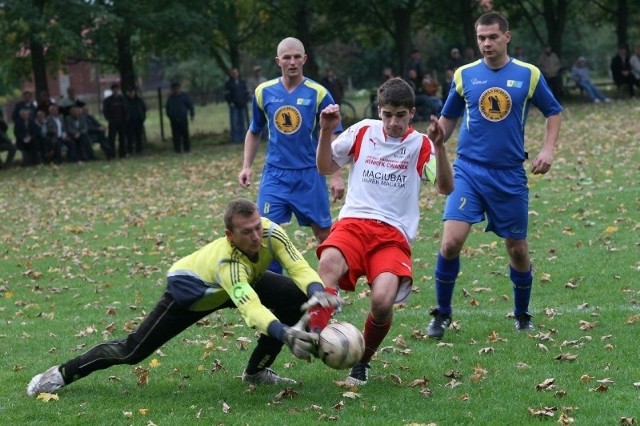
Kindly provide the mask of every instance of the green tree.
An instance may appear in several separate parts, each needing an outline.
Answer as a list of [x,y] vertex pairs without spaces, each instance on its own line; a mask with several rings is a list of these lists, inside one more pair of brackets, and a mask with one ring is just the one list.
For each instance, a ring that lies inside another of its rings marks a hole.
[[3,47],[0,51],[0,57],[7,71],[7,76],[11,79],[33,79],[36,93],[49,90],[47,79],[48,72],[54,72],[61,68],[69,54],[73,51],[76,45],[77,36],[61,23],[58,16],[60,10],[72,9],[74,0],[7,0],[0,3],[0,36],[3,41]]

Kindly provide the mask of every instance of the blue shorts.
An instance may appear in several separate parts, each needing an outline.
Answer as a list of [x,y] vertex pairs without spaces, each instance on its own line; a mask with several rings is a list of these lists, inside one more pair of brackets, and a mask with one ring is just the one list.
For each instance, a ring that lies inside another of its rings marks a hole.
[[527,238],[528,216],[528,190],[526,172],[523,167],[511,169],[494,169],[457,158],[453,165],[454,173],[454,190],[447,198],[443,220],[456,220],[472,224],[479,223],[485,219],[485,214],[488,221],[485,231],[491,231],[503,238],[519,240]]
[[297,170],[291,169],[282,169],[265,164],[258,194],[257,204],[261,215],[278,224],[283,224],[291,221],[292,213],[295,215],[300,226],[309,226],[314,223],[321,228],[329,228],[332,224],[328,191],[325,177],[319,173],[315,167]]

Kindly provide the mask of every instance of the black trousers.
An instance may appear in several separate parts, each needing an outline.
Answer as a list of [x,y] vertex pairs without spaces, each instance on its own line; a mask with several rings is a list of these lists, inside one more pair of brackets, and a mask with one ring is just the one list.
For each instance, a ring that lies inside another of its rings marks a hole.
[[190,152],[189,122],[186,117],[183,119],[174,119],[170,120],[171,122],[172,138],[175,153],[179,153],[182,151],[186,152]]
[[[117,151],[119,158],[124,158],[126,155],[126,128],[124,122],[115,122],[111,121],[113,122],[109,122],[108,129],[108,143],[109,149],[107,150],[115,155],[116,149],[115,145],[116,135],[118,139],[118,146]],[[107,158],[108,160],[111,158]]]
[[[206,311],[190,311],[179,306],[168,291],[166,290],[154,308],[136,330],[123,339],[96,345],[83,354],[62,364],[60,370],[67,385],[96,371],[123,364],[134,365],[144,360],[168,341],[193,324],[216,310],[236,307],[231,300],[214,309]],[[281,322],[288,325],[293,325],[302,317],[300,306],[308,300],[307,296],[300,290],[290,278],[267,271],[263,277],[253,286],[263,305],[272,311]],[[261,334],[248,362],[247,371],[252,373],[270,366],[282,349],[283,344],[280,340]]]

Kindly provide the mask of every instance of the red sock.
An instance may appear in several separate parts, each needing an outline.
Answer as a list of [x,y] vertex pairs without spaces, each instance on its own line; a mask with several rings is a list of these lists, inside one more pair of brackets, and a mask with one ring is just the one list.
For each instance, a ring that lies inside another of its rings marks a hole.
[[390,329],[392,320],[382,324],[375,323],[370,312],[365,322],[364,332],[365,350],[360,362],[367,363],[369,362]]
[[[332,307],[327,308],[323,308],[319,306],[308,308],[308,312],[310,317],[309,324],[309,328],[310,332],[318,333],[326,327],[335,309]],[[325,287],[325,292],[333,295],[337,295],[337,290],[329,287]]]

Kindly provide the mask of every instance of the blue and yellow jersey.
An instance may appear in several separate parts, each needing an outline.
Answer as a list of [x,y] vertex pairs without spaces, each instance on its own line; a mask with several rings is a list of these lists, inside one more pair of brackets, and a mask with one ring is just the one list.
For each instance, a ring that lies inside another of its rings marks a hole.
[[531,104],[535,106],[547,117],[558,114],[562,111],[562,107],[554,97],[538,68],[532,65],[512,58],[505,66],[498,70],[490,69],[481,59],[456,69],[449,95],[442,111],[442,116],[455,119],[463,117],[458,137],[457,153],[461,157],[495,168],[506,168],[521,167],[525,159],[524,132],[528,111]]
[[231,300],[237,307],[248,325],[267,335],[268,324],[277,319],[270,310],[263,306],[252,287],[263,275],[273,259],[279,261],[290,277],[306,295],[309,284],[322,282],[319,276],[310,266],[290,240],[282,228],[268,219],[262,218],[263,230],[263,240],[257,261],[253,262],[230,243],[226,237],[219,238],[176,262],[167,273],[168,290],[179,304],[185,308],[194,311],[203,311],[217,308]]
[[[281,78],[277,78],[263,83],[256,88],[252,106],[253,110],[250,130],[254,133],[261,133],[266,125],[269,132],[269,143],[267,148],[265,162],[270,165],[285,169],[303,169],[316,167],[316,150],[318,142],[320,112],[327,106],[335,102],[325,87],[314,81],[307,78],[290,93],[286,89],[281,82]],[[339,126],[335,133],[341,132],[343,127]]]

